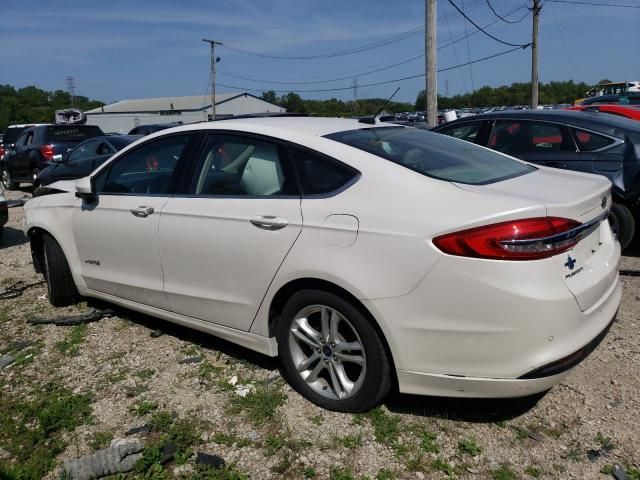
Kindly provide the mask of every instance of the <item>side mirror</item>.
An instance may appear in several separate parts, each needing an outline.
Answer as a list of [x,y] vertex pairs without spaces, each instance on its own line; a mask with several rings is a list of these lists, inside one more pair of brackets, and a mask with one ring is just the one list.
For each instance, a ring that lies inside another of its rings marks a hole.
[[62,162],[63,160],[63,155],[61,154],[57,154],[53,156],[52,161],[58,163]]
[[93,191],[91,183],[91,177],[83,177],[77,181],[76,186],[76,197],[85,200],[90,200],[95,199],[96,195]]

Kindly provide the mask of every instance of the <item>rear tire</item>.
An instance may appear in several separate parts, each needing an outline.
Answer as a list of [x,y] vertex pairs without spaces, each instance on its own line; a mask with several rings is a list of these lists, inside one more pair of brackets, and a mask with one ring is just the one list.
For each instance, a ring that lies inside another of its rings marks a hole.
[[62,250],[58,243],[48,234],[43,235],[44,257],[44,275],[47,283],[49,300],[52,305],[58,307],[67,306],[75,303],[78,293],[66,259]]
[[612,203],[611,208],[611,212],[609,220],[612,230],[617,237],[622,249],[625,250],[629,245],[633,239],[635,234],[635,220],[633,215],[629,208],[619,203]]
[[282,374],[292,387],[304,397],[319,406],[331,410],[351,413],[368,411],[383,401],[391,387],[392,378],[390,362],[381,338],[367,317],[354,305],[340,296],[321,290],[305,290],[294,293],[284,307],[276,329]]
[[14,181],[9,171],[6,166],[2,166],[1,171],[0,171],[2,187],[7,190],[13,190],[18,189],[19,183]]

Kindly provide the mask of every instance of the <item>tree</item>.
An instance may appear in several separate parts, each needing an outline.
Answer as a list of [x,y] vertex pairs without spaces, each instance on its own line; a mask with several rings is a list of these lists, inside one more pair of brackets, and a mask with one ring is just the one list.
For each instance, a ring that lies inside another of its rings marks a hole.
[[278,105],[278,98],[274,90],[270,90],[262,93],[262,97],[261,98],[267,102]]

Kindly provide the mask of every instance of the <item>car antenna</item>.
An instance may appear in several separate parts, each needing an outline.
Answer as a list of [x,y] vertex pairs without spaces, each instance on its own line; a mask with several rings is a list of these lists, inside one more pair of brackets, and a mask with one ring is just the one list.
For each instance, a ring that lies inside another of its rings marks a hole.
[[371,117],[367,117],[359,119],[360,124],[361,123],[374,124],[379,123],[378,118],[392,99],[397,93],[401,89],[398,86],[395,91],[385,102],[375,114]]

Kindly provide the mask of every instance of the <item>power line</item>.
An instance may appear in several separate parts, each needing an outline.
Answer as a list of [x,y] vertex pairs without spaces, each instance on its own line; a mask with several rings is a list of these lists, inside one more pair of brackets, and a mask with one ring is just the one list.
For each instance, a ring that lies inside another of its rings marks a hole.
[[503,16],[499,15],[491,4],[490,0],[486,0],[486,2],[489,7],[495,16],[499,19],[506,23],[511,24],[516,24],[520,22],[526,18],[528,16],[529,12],[528,12],[522,17],[518,20],[513,21],[507,19]]
[[[459,58],[456,46],[453,42],[453,37],[449,21],[447,19],[446,23],[449,35],[449,38],[452,43],[455,57],[457,62],[459,63]],[[460,69],[460,75],[463,85],[465,93],[468,93],[466,82],[464,76],[464,72]],[[444,8],[444,3],[440,3],[441,9],[445,14],[446,17],[446,12]],[[448,93],[444,96],[448,97]]]
[[502,40],[485,31],[484,29],[479,26],[464,13],[452,0],[448,0],[451,5],[466,19],[479,30],[487,36],[500,43],[510,46],[516,47],[525,48],[530,45],[530,43],[526,44],[515,44],[508,42]]
[[[410,30],[392,36],[385,39],[349,49],[326,53],[313,55],[295,56],[275,55],[255,52],[239,48],[225,43],[225,48],[242,54],[264,58],[284,60],[306,60],[321,59],[354,54],[381,47],[406,39],[424,32],[424,26],[420,25]],[[475,0],[470,9],[476,8],[484,3],[484,0]],[[445,21],[441,19],[439,23]]]
[[606,7],[614,7],[625,8],[640,9],[640,5],[617,4],[600,2],[599,3],[583,1],[579,0],[545,0],[554,3],[559,3],[581,5],[601,6]]
[[[524,45],[491,55],[460,64],[438,70],[438,73],[447,71],[488,60],[522,49],[529,47],[529,45]],[[276,93],[316,93],[352,90],[354,86],[348,86],[346,87],[339,87],[323,89],[305,90],[272,90]],[[426,73],[422,73],[418,74],[385,81],[365,84],[359,84],[357,88],[383,85],[416,78],[424,77]],[[265,89],[248,88],[222,84],[218,83],[219,86],[238,90],[259,92]]]
[[[463,19],[464,27],[465,31],[466,43],[468,60],[470,61],[471,57],[470,55],[469,36],[467,32],[466,16],[464,16]],[[470,78],[471,82],[472,92],[475,91],[475,83],[474,81],[472,65],[470,63],[469,66]],[[462,0],[463,9],[464,11],[464,0]]]

